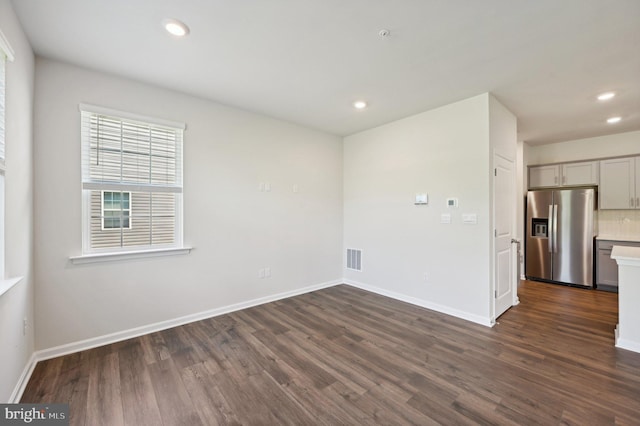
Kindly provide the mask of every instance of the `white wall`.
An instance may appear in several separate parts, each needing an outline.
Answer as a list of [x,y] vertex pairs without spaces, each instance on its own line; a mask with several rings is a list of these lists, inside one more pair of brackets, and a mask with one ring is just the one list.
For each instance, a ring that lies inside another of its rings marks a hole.
[[[33,244],[33,159],[32,126],[34,59],[33,53],[8,0],[0,0],[0,28],[13,48],[16,60],[7,64],[6,73],[6,135],[5,253],[6,277],[24,277],[22,281],[0,297],[0,401],[5,402],[10,400],[15,387],[34,350],[34,311]],[[23,319],[27,319],[28,327],[23,336]]]
[[[44,59],[36,61],[35,156],[35,237],[37,249],[36,264],[37,349],[44,349],[251,300],[333,281],[341,278],[342,216],[342,140],[334,136],[174,92]],[[184,226],[185,244],[196,248],[189,255],[97,264],[72,265],[67,258],[81,253],[80,136],[78,105],[82,102],[186,123],[184,150]],[[272,278],[258,279],[258,269],[271,267]],[[259,182],[270,182],[271,192],[258,192]],[[300,186],[298,194],[292,192],[293,184]]]
[[576,161],[637,154],[640,154],[640,131],[635,131],[591,138],[575,140],[551,144],[533,146],[529,146],[527,153],[527,159],[528,165],[544,164],[557,162]]
[[493,151],[503,157],[516,162],[517,146],[517,119],[513,114],[492,95],[488,95],[489,109],[489,126],[490,144]]
[[[348,282],[413,301],[427,307],[482,323],[490,323],[490,239],[492,223],[490,216],[491,156],[489,134],[489,94],[479,96],[429,111],[344,138],[344,247],[363,249],[363,272],[345,270]],[[478,225],[462,225],[461,213],[478,213]],[[414,206],[415,193],[429,193],[428,206]],[[449,209],[444,205],[447,197],[458,197],[459,209]],[[452,223],[447,225],[440,223],[440,213],[452,213]]]

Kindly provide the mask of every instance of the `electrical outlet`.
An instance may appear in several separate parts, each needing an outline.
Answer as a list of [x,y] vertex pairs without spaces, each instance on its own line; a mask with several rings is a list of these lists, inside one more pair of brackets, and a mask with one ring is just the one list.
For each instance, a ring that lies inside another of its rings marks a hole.
[[428,273],[426,272],[424,272],[423,276],[423,280],[426,282],[428,282],[429,278],[428,277]]

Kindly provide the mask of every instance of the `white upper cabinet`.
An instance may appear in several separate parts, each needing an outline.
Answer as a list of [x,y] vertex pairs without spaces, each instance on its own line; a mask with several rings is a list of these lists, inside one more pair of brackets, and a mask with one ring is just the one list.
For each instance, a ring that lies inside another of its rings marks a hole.
[[599,161],[592,161],[590,162],[568,163],[562,165],[562,179],[561,184],[569,186],[586,185],[598,185],[599,181]]
[[600,171],[599,204],[600,209],[633,209],[640,208],[640,194],[636,194],[640,191],[640,157],[610,159],[600,161]]
[[553,165],[535,166],[529,168],[529,188],[547,187],[566,186],[593,185],[598,185],[599,181],[599,161],[590,161],[586,162],[569,163]]
[[537,166],[529,168],[529,188],[545,187],[549,187],[556,186],[560,184],[560,165],[549,165],[547,166]]

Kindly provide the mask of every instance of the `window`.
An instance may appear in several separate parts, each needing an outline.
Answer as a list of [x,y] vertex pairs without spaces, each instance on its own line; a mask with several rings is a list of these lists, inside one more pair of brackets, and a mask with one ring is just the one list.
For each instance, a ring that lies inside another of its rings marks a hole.
[[7,61],[14,61],[13,52],[3,33],[0,30],[0,280],[4,279],[5,275],[5,255],[5,184],[5,95],[6,78],[5,74]]
[[109,229],[118,229],[121,227],[125,229],[131,229],[131,225],[130,216],[131,218],[130,192],[120,191],[122,192],[102,191],[102,230]]
[[81,114],[83,219],[83,254],[120,252],[182,247],[182,144],[184,124],[169,122],[82,104],[80,108]]
[[5,69],[6,57],[3,50],[0,49],[0,168],[4,175],[5,165]]

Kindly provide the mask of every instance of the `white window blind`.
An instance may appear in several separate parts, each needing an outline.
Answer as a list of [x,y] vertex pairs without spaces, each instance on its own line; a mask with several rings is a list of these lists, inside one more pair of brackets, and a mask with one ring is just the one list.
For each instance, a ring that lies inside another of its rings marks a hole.
[[[82,168],[82,187],[85,204],[85,222],[84,253],[135,250],[142,248],[181,247],[182,171],[182,148],[184,124],[158,120],[81,104]],[[111,208],[105,209],[105,194],[109,194],[111,200],[127,200],[127,202],[109,203]]]
[[5,165],[6,121],[6,66],[7,61],[13,61],[14,58],[13,51],[1,30],[0,33],[0,280],[5,279],[5,172],[6,168]]
[[6,61],[14,61],[14,54],[10,45],[1,30],[0,33],[0,169],[4,174],[5,166],[5,126],[6,120],[5,116],[6,110],[5,111],[6,69]]
[[6,58],[2,50],[0,50],[0,162],[0,166],[4,170],[5,158],[5,74]]

